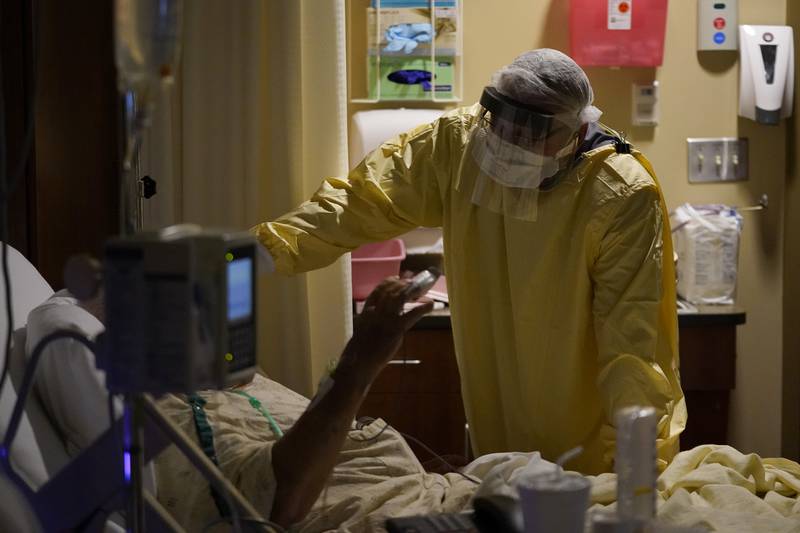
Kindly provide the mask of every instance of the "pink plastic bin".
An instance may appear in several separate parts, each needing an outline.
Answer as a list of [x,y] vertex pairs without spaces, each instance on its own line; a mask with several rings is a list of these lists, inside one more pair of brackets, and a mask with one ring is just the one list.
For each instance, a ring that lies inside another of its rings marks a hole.
[[399,275],[400,263],[406,257],[405,244],[400,238],[386,241],[364,245],[352,252],[352,272],[353,300],[365,300],[372,290],[386,277]]

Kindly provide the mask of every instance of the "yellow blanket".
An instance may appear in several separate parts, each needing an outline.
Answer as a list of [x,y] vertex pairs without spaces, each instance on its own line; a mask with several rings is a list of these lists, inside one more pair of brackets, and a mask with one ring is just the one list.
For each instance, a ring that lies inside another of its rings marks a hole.
[[[516,497],[516,484],[522,476],[553,472],[554,465],[542,459],[539,453],[500,453],[482,456],[463,469],[466,474],[483,481],[479,487],[457,474],[442,475],[426,473],[402,437],[391,428],[384,429],[385,422],[379,420],[362,429],[352,431],[343,448],[329,482],[308,516],[291,530],[302,533],[334,530],[358,532],[381,531],[386,517],[430,513],[455,512],[469,508],[471,496],[498,492]],[[800,464],[785,459],[762,459],[755,454],[745,455],[730,447],[706,445],[679,454],[658,479],[660,520],[669,524],[701,526],[716,532],[800,532]],[[276,439],[262,415],[253,409],[244,397],[226,392],[205,392],[207,417],[214,431],[215,446],[221,469],[266,518],[270,514],[275,487],[270,451]],[[181,524],[191,531],[198,531],[219,517],[206,482],[177,450],[171,447],[158,457],[158,498]],[[289,428],[305,410],[309,400],[262,376],[243,389],[266,404],[280,427]],[[592,478],[592,511],[614,508],[616,497],[616,475],[604,474]],[[197,439],[190,407],[180,396],[166,396],[159,405],[193,439]]]
[[[658,479],[658,520],[666,524],[698,527],[713,531],[739,533],[768,532],[773,533],[800,532],[800,465],[787,459],[763,459],[754,454],[745,455],[728,446],[704,445],[678,454],[674,460]],[[514,487],[522,476],[552,472],[554,465],[541,459],[538,453],[530,454],[498,454],[477,460],[485,462],[483,468],[496,461],[484,474],[484,481],[476,494],[502,493],[515,496]],[[592,478],[591,513],[613,510],[616,504],[616,474],[603,474]]]
[[658,480],[660,500],[658,515],[664,522],[684,525],[703,525],[714,531],[739,532],[800,532],[800,465],[787,459],[763,459],[755,454],[743,454],[728,446],[704,445],[679,454]]

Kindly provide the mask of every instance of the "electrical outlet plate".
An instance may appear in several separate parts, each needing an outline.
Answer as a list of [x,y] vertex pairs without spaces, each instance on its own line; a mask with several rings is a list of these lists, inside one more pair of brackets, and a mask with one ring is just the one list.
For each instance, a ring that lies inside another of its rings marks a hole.
[[748,140],[744,138],[691,138],[687,139],[688,151],[688,182],[693,183],[727,182],[743,181],[748,179]]
[[632,87],[633,91],[632,106],[632,122],[634,126],[657,126],[659,121],[659,81],[654,81],[649,84],[638,84],[634,83]]

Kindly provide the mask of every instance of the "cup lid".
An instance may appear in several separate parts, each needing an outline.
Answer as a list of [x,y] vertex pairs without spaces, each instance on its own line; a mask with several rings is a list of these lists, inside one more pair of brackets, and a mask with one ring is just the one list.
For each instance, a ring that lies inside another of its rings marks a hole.
[[519,484],[520,488],[530,489],[540,491],[573,491],[585,489],[591,484],[588,478],[576,473],[565,473],[558,476],[551,473],[537,475],[528,479],[521,480]]

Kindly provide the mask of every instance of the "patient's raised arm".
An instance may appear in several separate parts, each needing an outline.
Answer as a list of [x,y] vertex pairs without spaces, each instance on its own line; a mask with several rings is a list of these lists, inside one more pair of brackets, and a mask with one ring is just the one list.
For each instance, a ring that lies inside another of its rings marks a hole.
[[403,314],[403,305],[409,298],[407,291],[409,281],[390,278],[381,283],[366,300],[363,311],[356,321],[353,336],[346,346],[333,376],[333,385],[322,397],[318,398],[274,447],[272,453],[273,468],[277,484],[271,519],[281,525],[288,526],[300,520],[306,515],[321,492],[335,465],[336,459],[363,399],[373,381],[399,348],[404,333],[432,308],[432,302],[427,302]]

